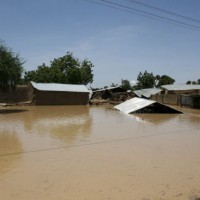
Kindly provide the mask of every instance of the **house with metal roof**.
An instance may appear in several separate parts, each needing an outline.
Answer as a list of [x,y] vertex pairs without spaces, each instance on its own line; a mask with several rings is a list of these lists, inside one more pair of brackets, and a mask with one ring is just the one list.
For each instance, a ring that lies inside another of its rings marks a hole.
[[[174,84],[172,85],[162,85],[161,87],[162,91],[161,94],[152,95],[151,98],[151,99],[155,100],[164,104],[179,105],[188,105],[192,106],[194,105],[190,102],[193,101],[190,99],[194,99],[193,97],[195,94],[195,102],[196,100],[196,95],[199,96],[200,94],[200,85],[192,85],[182,84],[180,85]],[[199,101],[197,98],[197,102]]]
[[200,85],[190,85],[186,84],[176,85],[177,84],[173,85],[174,84],[170,85],[162,85],[161,87],[165,92],[165,94],[171,93],[172,94],[187,94],[196,93],[200,93]]
[[91,93],[90,92],[85,85],[62,84],[54,83],[40,83],[30,82],[28,86],[29,90],[28,91],[28,97],[32,104],[37,105],[85,105],[88,103],[89,99]]
[[115,94],[124,93],[128,91],[120,86],[115,86],[117,87],[108,87],[103,89],[95,90],[94,89],[92,98],[99,98],[106,99],[110,98]]

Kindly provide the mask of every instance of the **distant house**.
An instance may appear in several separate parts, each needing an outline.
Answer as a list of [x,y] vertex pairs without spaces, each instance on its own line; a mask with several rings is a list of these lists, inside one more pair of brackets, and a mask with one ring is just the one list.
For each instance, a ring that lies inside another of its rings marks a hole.
[[184,84],[180,85],[162,85],[161,88],[163,89],[165,94],[195,94],[193,93],[197,94],[199,93],[200,95],[200,85],[193,85]]
[[106,88],[93,91],[93,95],[92,98],[99,98],[99,97],[103,99],[107,99],[111,97],[112,97],[113,93],[114,94],[127,92],[127,90],[119,86],[115,86],[117,87],[108,87]]
[[30,82],[28,86],[28,99],[35,105],[85,105],[87,104],[89,100],[90,92],[85,85],[77,85],[67,84],[47,83],[40,83]]
[[106,88],[93,91],[93,93],[102,92],[107,91],[105,90],[109,91],[114,92],[112,93],[119,92],[124,92],[128,91],[120,86],[116,86],[114,87],[108,87]]
[[[200,106],[195,104],[200,104],[199,103],[198,97],[200,94],[200,85],[186,85],[188,84],[179,85],[173,84],[175,85],[162,85],[161,88],[163,91],[162,90],[161,94],[158,94],[151,96],[151,99],[155,100],[161,103],[175,105],[185,105],[195,107],[196,107]],[[194,102],[195,100],[195,103]]]

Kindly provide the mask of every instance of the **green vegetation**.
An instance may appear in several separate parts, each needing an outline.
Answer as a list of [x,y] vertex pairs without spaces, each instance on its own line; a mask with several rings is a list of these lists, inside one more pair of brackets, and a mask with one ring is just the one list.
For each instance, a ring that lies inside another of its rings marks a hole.
[[14,54],[11,49],[9,49],[1,40],[0,42],[0,90],[4,91],[4,92],[8,90],[10,87],[14,89],[17,83],[18,84],[19,84],[21,80],[21,76],[23,71],[23,67],[22,66],[24,62],[22,60],[19,56]]
[[163,76],[158,75],[154,76],[152,72],[150,73],[145,70],[145,72],[144,73],[140,72],[139,73],[137,77],[137,82],[138,80],[137,86],[136,84],[135,89],[143,89],[147,88],[160,87],[162,85],[173,84],[175,81],[176,80],[167,75],[161,75]]
[[196,80],[198,81],[190,81],[190,80],[185,83],[188,84],[190,85],[191,83],[193,85],[200,84],[200,79]]
[[121,87],[126,90],[131,90],[132,88],[130,83],[129,80],[123,80],[122,78],[121,83]]
[[155,78],[153,74],[154,73],[148,73],[145,69],[145,72],[144,73],[140,72],[139,73],[137,77],[137,81],[138,81],[136,88],[136,89],[140,89],[151,88],[155,86]]
[[54,59],[51,63],[50,67],[45,65],[45,63],[44,63],[40,66],[38,66],[37,70],[27,71],[25,73],[24,79],[24,83],[28,83],[32,81],[43,83],[55,83],[76,84],[84,84],[86,85],[93,82],[93,76],[92,69],[94,66],[91,61],[90,61],[86,59],[81,62],[76,58],[75,58],[71,52],[67,52],[67,54],[61,57]]
[[172,78],[166,75],[158,76],[158,75],[155,77],[158,82],[157,81],[157,86],[165,85],[172,84],[175,82],[175,79]]

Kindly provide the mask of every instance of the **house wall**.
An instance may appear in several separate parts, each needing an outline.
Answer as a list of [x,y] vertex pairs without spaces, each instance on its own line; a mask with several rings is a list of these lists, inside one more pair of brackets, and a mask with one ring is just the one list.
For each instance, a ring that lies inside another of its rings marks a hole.
[[40,91],[35,89],[34,92],[33,100],[33,104],[36,105],[85,105],[88,103],[89,99],[89,93],[73,92],[67,92],[49,91]]
[[181,105],[181,94],[188,94],[186,95],[195,94],[200,94],[200,90],[189,90],[173,91],[169,91],[165,90],[164,94],[159,94],[153,95],[152,94],[151,99],[159,102],[164,104],[177,105]]
[[164,94],[166,95],[162,94],[155,94],[157,95],[153,95],[152,94],[151,99],[159,102],[160,103],[165,104],[176,105],[180,105],[180,95],[174,94]]
[[197,93],[195,94],[200,94],[200,90],[168,90],[164,89],[164,93],[167,94],[192,94]]

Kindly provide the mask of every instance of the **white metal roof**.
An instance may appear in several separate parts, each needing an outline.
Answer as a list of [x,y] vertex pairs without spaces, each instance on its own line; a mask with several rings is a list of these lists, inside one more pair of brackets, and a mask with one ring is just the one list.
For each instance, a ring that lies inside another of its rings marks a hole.
[[122,88],[120,86],[116,86],[114,87],[109,87],[97,90],[93,91],[94,92],[99,92],[107,90],[111,90],[119,88]]
[[134,112],[137,110],[139,110],[152,104],[156,103],[156,101],[144,99],[142,98],[135,97],[133,98],[128,100],[114,107],[114,108],[123,112],[127,114]]
[[50,83],[36,83],[32,81],[31,82],[32,86],[36,89],[42,91],[56,91],[73,92],[77,92],[90,93],[90,92],[85,85],[80,85],[66,84]]
[[134,92],[138,97],[142,97],[143,96],[147,98],[150,98],[151,95],[154,95],[162,91],[161,89],[155,88],[149,88],[147,89],[135,90]]
[[168,90],[174,90],[172,91],[177,90],[177,91],[180,90],[178,91],[183,90],[200,90],[200,85],[192,85],[185,84],[181,85],[162,85],[161,87]]

